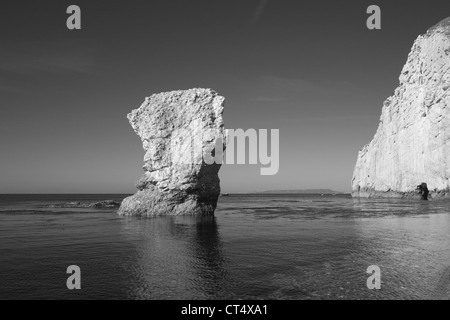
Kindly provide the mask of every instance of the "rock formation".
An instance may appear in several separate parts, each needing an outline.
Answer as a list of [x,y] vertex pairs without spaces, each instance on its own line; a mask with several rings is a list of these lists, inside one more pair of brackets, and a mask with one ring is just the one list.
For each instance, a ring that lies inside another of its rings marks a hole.
[[111,208],[120,206],[121,203],[113,200],[103,200],[105,201],[95,202],[78,202],[80,201],[74,202],[63,203],[53,204],[48,205],[45,207],[52,208]]
[[132,196],[124,199],[119,210],[120,215],[152,216],[157,215],[213,215],[220,192],[220,182],[218,174],[221,165],[219,161],[215,162],[210,159],[215,156],[214,149],[223,152],[224,147],[223,140],[224,127],[223,120],[224,98],[211,89],[193,89],[182,91],[174,91],[165,93],[155,94],[145,99],[144,103],[137,109],[128,114],[129,121],[133,129],[142,140],[145,153],[143,168],[145,172],[142,178],[137,183],[138,192]]
[[450,18],[442,21],[417,38],[400,75],[400,83],[393,95],[384,102],[379,127],[372,141],[359,152],[352,180],[352,195],[358,197],[416,197],[420,199],[420,195],[414,189],[423,182],[427,183],[432,198],[450,197],[450,50]]
[[423,184],[418,185],[416,189],[419,194],[421,195],[421,199],[424,200],[428,200],[428,197],[429,191],[426,183],[421,183]]

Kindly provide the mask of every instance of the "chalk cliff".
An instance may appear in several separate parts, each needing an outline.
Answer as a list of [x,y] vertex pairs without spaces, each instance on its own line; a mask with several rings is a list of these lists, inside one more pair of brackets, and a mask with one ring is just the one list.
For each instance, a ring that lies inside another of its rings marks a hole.
[[145,153],[143,168],[145,172],[142,178],[137,183],[138,192],[132,196],[124,199],[118,213],[122,215],[152,216],[157,215],[213,215],[220,192],[220,182],[218,174],[221,164],[210,161],[216,145],[220,145],[222,152],[224,146],[222,141],[224,130],[223,115],[224,105],[224,98],[211,89],[191,89],[183,91],[174,91],[165,93],[155,94],[145,99],[144,103],[137,109],[128,114],[129,121],[133,129],[142,140]]
[[428,30],[426,34],[419,36],[414,43],[399,79],[400,83],[393,95],[384,102],[378,129],[372,141],[359,152],[352,180],[352,195],[356,197],[420,197],[414,190],[423,182],[427,183],[431,198],[450,197],[450,37],[450,18],[447,18]]

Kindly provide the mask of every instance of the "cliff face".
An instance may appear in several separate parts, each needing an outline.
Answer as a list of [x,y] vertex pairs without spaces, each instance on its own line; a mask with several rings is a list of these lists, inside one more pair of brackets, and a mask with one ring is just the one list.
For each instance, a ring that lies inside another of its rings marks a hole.
[[175,91],[157,94],[148,97],[140,107],[128,114],[129,122],[142,141],[145,154],[143,168],[145,172],[136,187],[140,190],[134,195],[125,199],[119,210],[119,215],[213,215],[220,192],[220,182],[218,174],[221,164],[211,163],[209,156],[213,153],[216,142],[220,143],[223,151],[223,120],[224,98],[210,89],[192,89],[183,91]]
[[420,197],[415,191],[416,187],[423,182],[427,183],[432,198],[441,197],[450,197],[450,38],[450,18],[447,18],[428,30],[426,34],[418,37],[413,46],[399,79],[400,83],[393,95],[384,102],[379,127],[372,141],[359,152],[352,180],[352,195],[356,197]]

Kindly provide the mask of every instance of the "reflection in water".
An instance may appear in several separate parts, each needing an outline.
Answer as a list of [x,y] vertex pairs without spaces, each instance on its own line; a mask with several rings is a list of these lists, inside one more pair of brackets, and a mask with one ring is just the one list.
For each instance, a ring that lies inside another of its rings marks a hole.
[[444,299],[448,300],[450,297],[450,266],[448,266],[444,268],[444,269],[441,273],[441,275],[438,281],[438,283],[434,291],[434,295],[433,298],[436,299]]
[[208,217],[170,216],[166,217],[144,218],[128,218],[123,221],[123,226],[125,233],[134,237],[138,259],[130,268],[134,277],[132,290],[129,294],[132,298],[151,299],[177,299],[208,298],[221,296],[223,292],[223,287],[226,280],[226,273],[223,265],[224,261],[221,242],[215,217]]
[[363,261],[368,265],[373,264],[378,265],[382,270],[383,291],[374,294],[379,298],[390,299],[446,299],[450,297],[449,293],[450,273],[448,265],[450,264],[450,239],[447,234],[450,218],[449,214],[414,215],[407,220],[400,216],[393,216],[382,219],[363,219],[359,221],[360,250],[358,250],[360,256],[359,261]]
[[[125,299],[396,299],[450,299],[450,210],[447,202],[393,199],[353,199],[348,196],[282,195],[240,195],[221,198],[214,218],[172,216],[153,218],[119,217],[114,210],[80,209],[45,209],[44,204],[50,202],[46,196],[0,196],[0,299]],[[73,264],[80,266],[82,271],[82,290],[75,292],[66,288],[66,267]],[[381,269],[382,290],[368,290],[366,269],[371,265],[378,265]],[[68,202],[80,199],[80,195],[54,197],[54,201]],[[88,195],[86,199],[93,202],[105,199],[105,195]]]
[[[222,239],[226,242],[227,270],[231,279],[238,279],[249,285],[235,287],[231,292],[243,298],[296,299],[426,299],[431,298],[450,299],[449,282],[450,248],[450,219],[448,202],[436,202],[410,201],[398,199],[354,199],[343,197],[317,197],[273,196],[262,199],[243,197],[230,203],[218,210]],[[369,265],[379,265],[382,271],[382,290],[368,290],[366,283],[368,276],[366,270]]]
[[191,238],[188,244],[190,247],[191,255],[198,257],[198,262],[195,269],[197,276],[198,291],[203,291],[206,295],[217,298],[219,296],[224,295],[224,285],[226,282],[226,272],[224,268],[224,259],[222,251],[222,246],[215,217],[200,217],[195,220],[195,226],[196,234],[195,238]]

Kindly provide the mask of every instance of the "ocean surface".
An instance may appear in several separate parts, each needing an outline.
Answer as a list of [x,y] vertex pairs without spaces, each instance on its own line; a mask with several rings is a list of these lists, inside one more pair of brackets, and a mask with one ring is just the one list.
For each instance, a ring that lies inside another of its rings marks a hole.
[[[220,198],[214,218],[174,217],[139,218],[118,216],[115,209],[78,209],[44,208],[47,204],[79,201],[122,200],[126,195],[0,195],[0,299],[450,299],[450,202],[410,200],[356,200],[347,195],[326,196],[316,195],[261,195],[232,195]],[[81,290],[67,290],[67,268],[72,264],[81,268]],[[367,268],[374,265],[381,269],[381,290],[367,288]]]

